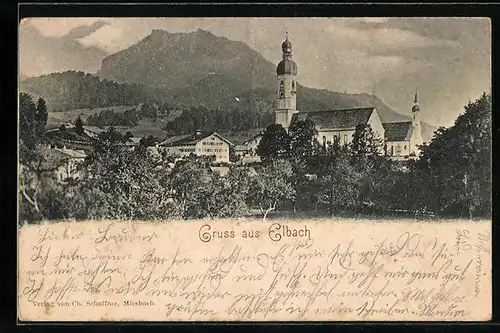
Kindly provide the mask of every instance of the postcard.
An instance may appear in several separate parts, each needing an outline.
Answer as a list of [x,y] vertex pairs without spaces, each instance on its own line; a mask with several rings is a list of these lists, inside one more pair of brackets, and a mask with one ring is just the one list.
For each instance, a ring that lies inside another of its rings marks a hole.
[[19,28],[18,317],[21,322],[110,322],[229,321],[233,322],[362,321],[488,321],[492,316],[491,22],[485,18],[269,18],[106,18],[37,18],[22,18]]

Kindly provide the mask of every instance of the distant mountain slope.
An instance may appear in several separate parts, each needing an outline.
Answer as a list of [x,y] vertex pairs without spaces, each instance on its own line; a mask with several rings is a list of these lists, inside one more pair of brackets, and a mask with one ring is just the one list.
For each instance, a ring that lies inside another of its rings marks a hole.
[[166,95],[165,91],[136,84],[120,84],[107,80],[103,80],[96,76],[87,73],[71,71],[60,73],[54,73],[37,77],[26,78],[20,84],[20,91],[30,93],[36,97],[41,96],[46,100],[49,112],[70,110],[82,108],[94,108],[118,105],[135,105],[147,101],[155,100]]

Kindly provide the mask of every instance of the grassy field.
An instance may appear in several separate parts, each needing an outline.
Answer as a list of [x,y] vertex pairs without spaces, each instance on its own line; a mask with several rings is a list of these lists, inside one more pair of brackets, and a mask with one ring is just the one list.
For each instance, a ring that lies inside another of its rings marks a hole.
[[68,122],[73,123],[79,115],[84,122],[88,116],[108,110],[112,110],[116,112],[122,113],[129,109],[135,106],[110,106],[110,107],[78,109],[71,110],[60,112],[49,112],[48,117],[48,122],[57,123]]
[[[65,122],[74,123],[79,115],[84,122],[91,115],[97,114],[103,111],[110,110],[118,113],[122,113],[134,107],[135,106],[111,106],[108,107],[88,109],[77,109],[61,112],[49,112],[48,117],[48,128],[54,128]],[[173,113],[167,117],[158,117],[156,121],[148,118],[144,118],[140,120],[137,126],[130,127],[124,126],[116,126],[115,128],[123,134],[129,131],[136,137],[140,137],[152,135],[161,139],[165,138],[165,133],[162,128],[166,126],[166,124],[180,115],[180,111],[176,113]]]

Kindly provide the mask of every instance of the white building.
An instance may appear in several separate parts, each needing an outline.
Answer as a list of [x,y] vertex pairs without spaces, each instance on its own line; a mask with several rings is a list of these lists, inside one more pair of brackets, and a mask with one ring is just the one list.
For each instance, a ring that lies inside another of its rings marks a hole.
[[259,132],[259,133],[253,136],[246,140],[241,144],[235,146],[235,153],[239,156],[241,164],[253,163],[261,161],[260,157],[257,153],[257,149],[263,135],[263,132]]
[[230,147],[234,145],[216,132],[204,133],[198,130],[195,134],[189,135],[176,136],[165,140],[159,143],[157,147],[160,151],[163,151],[170,155],[173,155],[183,157],[193,154],[197,156],[215,156],[215,162],[229,162]]

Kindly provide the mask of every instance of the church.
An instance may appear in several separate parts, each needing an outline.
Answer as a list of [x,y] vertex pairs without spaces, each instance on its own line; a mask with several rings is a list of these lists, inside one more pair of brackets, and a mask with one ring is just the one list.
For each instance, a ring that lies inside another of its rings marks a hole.
[[350,144],[356,127],[358,124],[370,125],[375,134],[384,141],[385,153],[394,159],[401,160],[418,156],[419,152],[418,146],[423,144],[421,130],[420,109],[416,92],[412,109],[412,120],[404,122],[393,122],[383,123],[375,107],[356,108],[336,110],[323,110],[302,112],[296,109],[298,65],[292,60],[292,44],[286,35],[286,39],[282,44],[282,59],[277,66],[276,70],[278,82],[278,105],[275,114],[275,122],[287,130],[293,122],[309,119],[315,124],[317,131],[317,140],[322,144],[327,145],[336,141],[341,144]]

